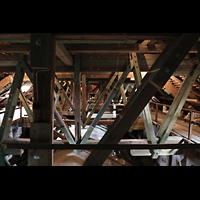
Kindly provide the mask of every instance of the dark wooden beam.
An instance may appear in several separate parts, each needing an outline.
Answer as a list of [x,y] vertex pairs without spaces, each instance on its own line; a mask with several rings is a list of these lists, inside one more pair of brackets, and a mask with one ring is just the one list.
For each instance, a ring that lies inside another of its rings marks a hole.
[[80,83],[80,55],[75,55],[74,58],[74,89],[75,109],[75,113],[74,111],[75,117],[75,141],[76,143],[80,143],[81,139],[81,109],[80,100],[81,96]]
[[[41,143],[52,144],[53,136],[54,109],[54,94],[53,96],[54,88],[55,66],[55,40],[54,36],[50,33],[32,33],[31,36],[31,66],[33,67],[34,81],[34,93],[33,116],[33,123],[31,123],[30,139],[31,143],[37,144]],[[52,150],[29,150],[28,165],[41,165],[43,166],[52,165],[53,158],[53,154]],[[39,66],[42,68],[38,69],[38,67]]]
[[68,51],[64,46],[62,43],[57,43],[56,46],[56,54],[65,64],[69,66],[73,66],[73,59],[69,52]]
[[[128,54],[114,54],[110,53],[102,54],[98,53],[98,54],[91,53],[89,54],[81,54],[81,67],[80,72],[97,72],[101,73],[104,72],[119,71],[123,72],[129,62],[128,58]],[[0,55],[0,72],[14,72],[16,69],[17,62],[19,58],[19,55],[10,55],[4,54],[6,55]],[[143,71],[148,71],[151,67],[157,58],[158,58],[159,54],[152,54],[148,53],[150,54],[138,54],[138,61],[140,66],[140,70]],[[74,72],[73,66],[66,65],[63,61],[62,61],[58,59],[56,61],[56,72]],[[191,71],[192,69],[193,63],[186,60],[190,57],[187,56],[180,64],[178,69],[176,70],[179,71]],[[27,64],[30,64],[30,56],[28,55],[27,54],[26,59]]]
[[[119,46],[118,44],[66,44],[64,45],[69,52],[73,54],[86,53],[127,53],[131,52],[138,53],[147,53],[145,54],[152,53],[161,53],[165,47],[168,45],[164,44],[156,44],[152,45],[134,44],[124,44]],[[0,53],[6,53],[4,52],[15,53],[29,53],[30,51],[30,45],[28,44],[22,44],[18,45],[15,44],[11,45],[0,45]],[[196,47],[195,46],[188,52],[191,53],[197,53]]]
[[174,39],[180,36],[182,34],[180,33],[109,33],[111,34],[105,33],[90,33],[71,33],[66,34],[60,33],[56,33],[54,37],[58,40],[68,39],[73,40],[151,40],[156,39],[154,40],[165,39],[163,40],[170,39]]
[[141,139],[137,139],[131,143],[135,143],[134,144],[130,144],[130,142],[125,142],[122,144],[96,144],[92,143],[84,144],[70,144],[66,142],[60,141],[55,141],[55,142],[51,144],[43,143],[38,144],[30,143],[26,141],[16,142],[6,141],[8,142],[4,145],[9,149],[13,149],[11,148],[18,149],[32,149],[37,150],[38,148],[42,150],[57,149],[86,149],[90,150],[95,149],[95,150],[104,151],[104,149],[109,150],[107,151],[117,150],[130,149],[128,150],[139,149],[188,149],[200,149],[200,144],[196,143],[197,144],[185,144],[175,143],[176,141],[174,143],[168,144],[169,143],[163,144],[147,144],[146,141],[142,141],[143,143],[141,144]]
[[[179,38],[168,45],[163,51],[153,65],[150,70],[147,74],[142,81],[141,85],[126,105],[123,110],[109,129],[103,137],[98,144],[117,144],[120,140],[127,132],[140,113],[151,98],[156,92],[158,88],[162,88],[167,81],[174,72],[180,63],[198,39],[200,34],[193,34],[184,34]],[[94,149],[87,159],[84,164],[85,166],[90,165],[102,165],[111,152],[110,150],[103,150],[99,151]]]
[[[181,33],[108,33],[110,34],[106,33],[55,33],[54,35],[56,40],[58,41],[61,40],[160,40],[175,39],[181,35]],[[0,41],[12,42],[10,41],[15,40],[19,42],[23,42],[25,40],[30,40],[30,33],[1,33],[0,36]]]
[[86,118],[86,108],[87,104],[86,91],[86,74],[83,73],[82,76],[82,118],[83,124],[85,122]]

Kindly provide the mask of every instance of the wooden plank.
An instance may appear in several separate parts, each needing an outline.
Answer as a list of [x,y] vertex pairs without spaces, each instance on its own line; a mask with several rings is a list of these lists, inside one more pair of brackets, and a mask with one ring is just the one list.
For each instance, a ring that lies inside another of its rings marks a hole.
[[72,57],[65,47],[62,43],[57,43],[56,46],[56,54],[65,64],[69,66],[73,66],[73,59]]
[[13,77],[14,76],[11,75],[7,76],[0,81],[0,92],[7,84],[12,83],[13,79]]
[[[153,95],[157,92],[157,88],[152,85],[149,81],[153,82],[161,87],[165,86],[164,85],[176,69],[188,52],[199,38],[200,34],[183,34],[182,36],[168,45],[163,51],[153,65],[150,70],[144,78],[141,85],[126,105],[123,110],[109,129],[100,141],[99,144],[117,144],[120,140],[126,133],[129,129],[132,124],[136,119],[145,106]],[[107,150],[97,151],[99,150],[94,150],[87,159],[83,165],[102,165],[105,160],[111,151]]]
[[[152,154],[150,150],[149,150],[143,149],[145,150],[130,150],[131,155],[134,156],[151,156]],[[183,153],[179,151],[179,153],[177,153],[178,151],[178,149],[162,149],[159,154],[162,155],[171,155],[180,154]]]

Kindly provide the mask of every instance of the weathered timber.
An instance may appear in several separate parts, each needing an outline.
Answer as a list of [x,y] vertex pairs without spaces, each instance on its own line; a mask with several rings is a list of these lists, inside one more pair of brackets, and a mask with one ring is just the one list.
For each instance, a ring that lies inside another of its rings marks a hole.
[[[48,144],[52,144],[53,136],[54,109],[54,87],[55,65],[55,60],[56,56],[55,51],[55,40],[54,36],[50,33],[32,33],[31,36],[31,65],[37,67],[33,69],[34,79],[34,93],[33,116],[33,123],[31,123],[30,139],[31,143],[35,144],[44,143]],[[52,150],[31,150],[30,148],[28,155],[28,165],[41,166],[51,166],[53,162]],[[37,68],[41,65],[41,69]],[[37,57],[41,57],[37,59]]]
[[24,73],[22,69],[23,56],[21,56],[17,65],[17,66],[13,82],[11,88],[10,94],[8,100],[8,102],[6,106],[6,110],[2,123],[0,131],[0,142],[8,137],[9,131],[11,126],[14,113],[16,105],[17,105],[18,97],[19,97],[20,89],[22,84]]
[[109,105],[114,97],[115,96],[122,85],[124,81],[129,73],[133,68],[134,65],[133,60],[130,60],[130,64],[129,64],[124,72],[121,76],[116,86],[113,90],[104,104],[96,117],[86,132],[81,142],[81,144],[84,144],[89,138],[89,137],[97,124],[106,110]]
[[86,108],[87,104],[86,93],[86,74],[83,73],[82,76],[82,121],[85,122],[86,118]]
[[73,59],[69,52],[67,50],[62,43],[57,43],[56,46],[56,54],[66,65],[73,66]]
[[74,82],[75,88],[74,86],[75,92],[74,90],[75,98],[75,113],[74,111],[75,117],[75,141],[76,143],[80,143],[81,139],[81,124],[82,126],[81,119],[81,109],[80,100],[81,96],[80,83],[80,55],[75,55],[74,58]]
[[[156,92],[158,88],[154,86],[156,85],[161,88],[162,88],[167,81],[174,72],[180,63],[198,39],[200,34],[187,33],[182,35],[181,37],[167,45],[167,46],[160,55],[144,78],[139,88],[138,89],[126,105],[123,110],[109,129],[100,141],[99,144],[117,144],[120,140],[126,133],[129,129],[132,124],[148,102],[151,98]],[[83,165],[102,165],[105,160],[111,151],[107,150],[97,151],[99,150],[94,150],[87,159]],[[156,150],[156,145],[154,145],[154,146]]]

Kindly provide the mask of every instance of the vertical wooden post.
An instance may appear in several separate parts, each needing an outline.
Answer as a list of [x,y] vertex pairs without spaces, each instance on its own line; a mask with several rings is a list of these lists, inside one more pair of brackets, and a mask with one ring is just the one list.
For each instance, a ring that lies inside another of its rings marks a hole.
[[86,94],[87,94],[86,96],[87,102],[90,98],[90,84],[88,80],[86,82]]
[[157,123],[158,119],[158,104],[156,102],[156,107],[155,120]]
[[81,95],[80,86],[80,55],[75,55],[74,58],[74,83],[75,105],[75,141],[76,143],[80,143],[81,139],[81,112],[80,99]]
[[[32,33],[31,36],[31,67],[33,68],[34,78],[34,93],[33,116],[33,123],[31,123],[30,140],[31,143],[47,143],[51,144],[53,139],[53,132],[54,110],[54,87],[55,65],[55,41],[54,36],[50,33]],[[52,150],[40,150],[29,150],[28,161],[28,165],[39,166],[51,166],[53,163],[53,154]]]
[[72,82],[73,88],[72,94],[72,98],[73,106],[75,106],[75,84],[76,83]]
[[194,112],[191,111],[190,114],[189,128],[188,135],[188,139],[191,140],[192,132],[193,124],[193,120]]
[[86,96],[86,76],[83,72],[82,77],[82,121],[84,122],[86,119],[86,107],[87,103]]

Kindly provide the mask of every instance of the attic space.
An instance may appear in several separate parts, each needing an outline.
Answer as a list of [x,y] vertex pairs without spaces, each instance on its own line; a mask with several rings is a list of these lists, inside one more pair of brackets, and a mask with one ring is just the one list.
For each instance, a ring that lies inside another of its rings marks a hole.
[[0,166],[11,166],[200,166],[200,62],[200,33],[0,33]]

